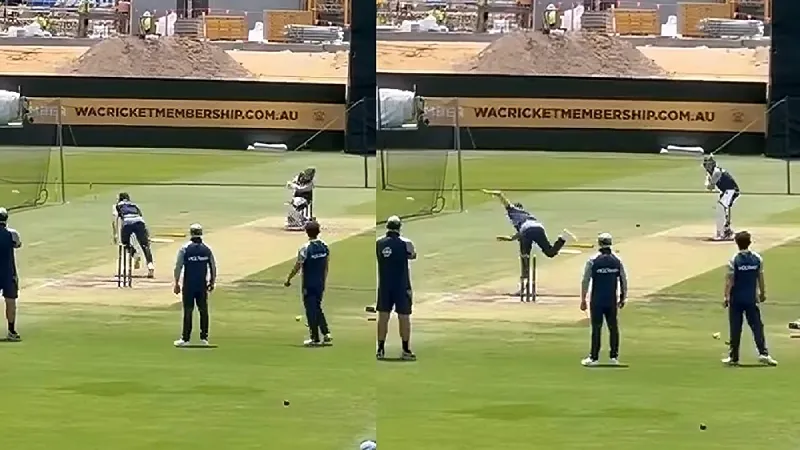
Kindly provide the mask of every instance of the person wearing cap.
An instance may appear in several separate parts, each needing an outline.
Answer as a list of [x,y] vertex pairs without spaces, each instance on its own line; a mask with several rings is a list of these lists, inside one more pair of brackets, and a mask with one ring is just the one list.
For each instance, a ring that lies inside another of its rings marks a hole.
[[[598,364],[601,345],[601,335],[604,320],[609,330],[610,360],[611,364],[619,364],[619,353],[620,337],[618,321],[618,310],[624,307],[628,291],[628,286],[625,268],[621,260],[612,250],[612,236],[608,233],[601,233],[598,237],[598,252],[587,260],[585,266],[582,281],[580,310],[585,311],[589,310],[591,321],[591,347],[589,356],[580,362],[585,366],[593,366]],[[588,306],[586,298],[591,287],[591,292]]]
[[140,268],[141,258],[137,254],[133,243],[130,237],[135,237],[144,254],[148,270],[148,278],[154,278],[154,261],[150,245],[149,232],[141,210],[137,204],[131,201],[130,195],[126,192],[119,192],[117,201],[112,208],[112,238],[114,243],[125,247],[126,251],[130,252],[134,258],[134,269]]
[[183,311],[183,322],[181,338],[174,342],[175,347],[182,347],[190,344],[192,331],[194,307],[197,307],[200,318],[200,343],[208,346],[209,324],[208,293],[214,290],[216,281],[217,269],[214,255],[210,247],[203,242],[203,229],[199,222],[191,225],[189,229],[190,241],[182,246],[178,251],[174,271],[174,283],[173,290],[176,295],[182,295]]
[[309,339],[304,341],[304,346],[313,347],[323,345],[332,345],[332,339],[327,321],[322,307],[324,291],[326,287],[329,265],[330,250],[327,244],[319,238],[320,232],[320,224],[315,221],[310,221],[304,227],[309,240],[300,247],[295,264],[288,275],[284,285],[287,287],[291,286],[291,281],[298,273],[302,273],[302,298],[310,334]]
[[410,346],[411,332],[410,317],[412,313],[412,304],[413,294],[410,276],[409,261],[416,259],[417,255],[413,242],[400,234],[402,223],[398,216],[390,216],[386,223],[386,234],[377,240],[376,251],[378,274],[377,309],[378,313],[377,330],[377,359],[382,361],[385,357],[385,344],[388,332],[388,326],[392,310],[397,314],[399,322],[399,331],[402,343],[401,359],[412,361],[417,359]]
[[776,366],[777,362],[768,352],[762,319],[759,304],[766,301],[766,289],[763,272],[763,259],[759,254],[749,249],[752,241],[750,233],[746,231],[740,231],[733,237],[739,251],[729,260],[724,293],[723,306],[728,309],[729,317],[729,356],[722,360],[723,364],[730,365],[738,365],[743,319],[747,321],[750,328],[759,354],[758,359],[763,365]]
[[22,340],[15,327],[17,307],[18,289],[19,285],[15,259],[15,250],[21,248],[22,244],[19,233],[14,229],[7,226],[8,218],[8,211],[4,208],[0,208],[0,289],[5,301],[5,312],[8,325],[7,340],[14,341]]

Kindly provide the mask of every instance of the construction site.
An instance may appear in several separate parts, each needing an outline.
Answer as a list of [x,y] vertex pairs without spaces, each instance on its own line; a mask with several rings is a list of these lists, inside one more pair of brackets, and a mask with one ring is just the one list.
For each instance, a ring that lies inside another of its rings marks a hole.
[[[378,64],[379,71],[462,72],[531,75],[568,75],[762,81],[768,77],[768,50],[769,0],[743,0],[712,3],[675,3],[671,5],[616,2],[590,0],[566,10],[540,0],[491,1],[393,2],[377,2],[379,23]],[[212,9],[202,0],[178,0],[173,10],[138,10],[124,0],[112,4],[91,3],[87,17],[78,0],[60,0],[49,5],[34,3],[2,6],[0,29],[0,65],[2,73],[29,73],[161,77],[198,77],[345,83],[347,75],[347,33],[350,17],[349,0],[300,0],[301,9],[240,12]],[[737,45],[749,38],[754,45]],[[84,32],[88,38],[78,38],[77,31]],[[25,45],[13,41],[25,38]]]

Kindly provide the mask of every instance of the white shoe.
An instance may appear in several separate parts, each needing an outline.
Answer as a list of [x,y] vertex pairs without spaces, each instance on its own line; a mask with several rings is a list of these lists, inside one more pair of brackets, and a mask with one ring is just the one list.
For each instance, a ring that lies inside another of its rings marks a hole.
[[331,334],[325,334],[322,341],[323,345],[333,345],[333,340]]
[[620,365],[619,359],[617,358],[611,358],[609,362],[611,364],[617,366],[615,365]]
[[147,264],[148,272],[148,278],[154,278],[154,264],[151,262]]
[[174,342],[174,346],[177,347],[183,347],[189,345],[189,341],[184,341],[183,339],[179,339],[175,341]]
[[307,347],[316,347],[321,345],[321,342],[319,341],[315,341],[311,339],[308,339],[304,341],[303,345]]
[[730,357],[727,357],[723,359],[722,358],[721,362],[726,365],[731,366],[738,366],[739,364],[739,362],[734,360]]
[[597,360],[593,360],[591,357],[587,357],[582,360],[581,359],[581,364],[586,367],[596,366],[599,362]]
[[758,359],[760,363],[770,366],[777,366],[778,362],[773,358],[769,355],[759,355]]
[[567,229],[563,229],[561,237],[567,242],[571,241],[573,242],[577,242],[577,237],[571,232]]
[[206,339],[201,339],[200,342],[200,344],[204,346],[208,346],[209,345],[209,341]]

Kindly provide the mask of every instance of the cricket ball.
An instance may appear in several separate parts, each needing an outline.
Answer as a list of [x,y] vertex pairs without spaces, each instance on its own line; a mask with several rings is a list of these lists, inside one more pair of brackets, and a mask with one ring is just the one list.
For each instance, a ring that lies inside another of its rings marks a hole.
[[295,317],[295,320],[298,322],[300,322],[302,318],[302,317],[298,315],[298,316]]

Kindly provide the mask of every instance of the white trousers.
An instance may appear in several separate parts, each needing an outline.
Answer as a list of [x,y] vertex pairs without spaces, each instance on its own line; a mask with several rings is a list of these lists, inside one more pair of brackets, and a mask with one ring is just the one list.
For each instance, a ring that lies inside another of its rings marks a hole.
[[723,237],[731,231],[731,210],[735,201],[739,196],[739,192],[734,190],[727,190],[720,193],[717,203],[716,212],[716,237]]

